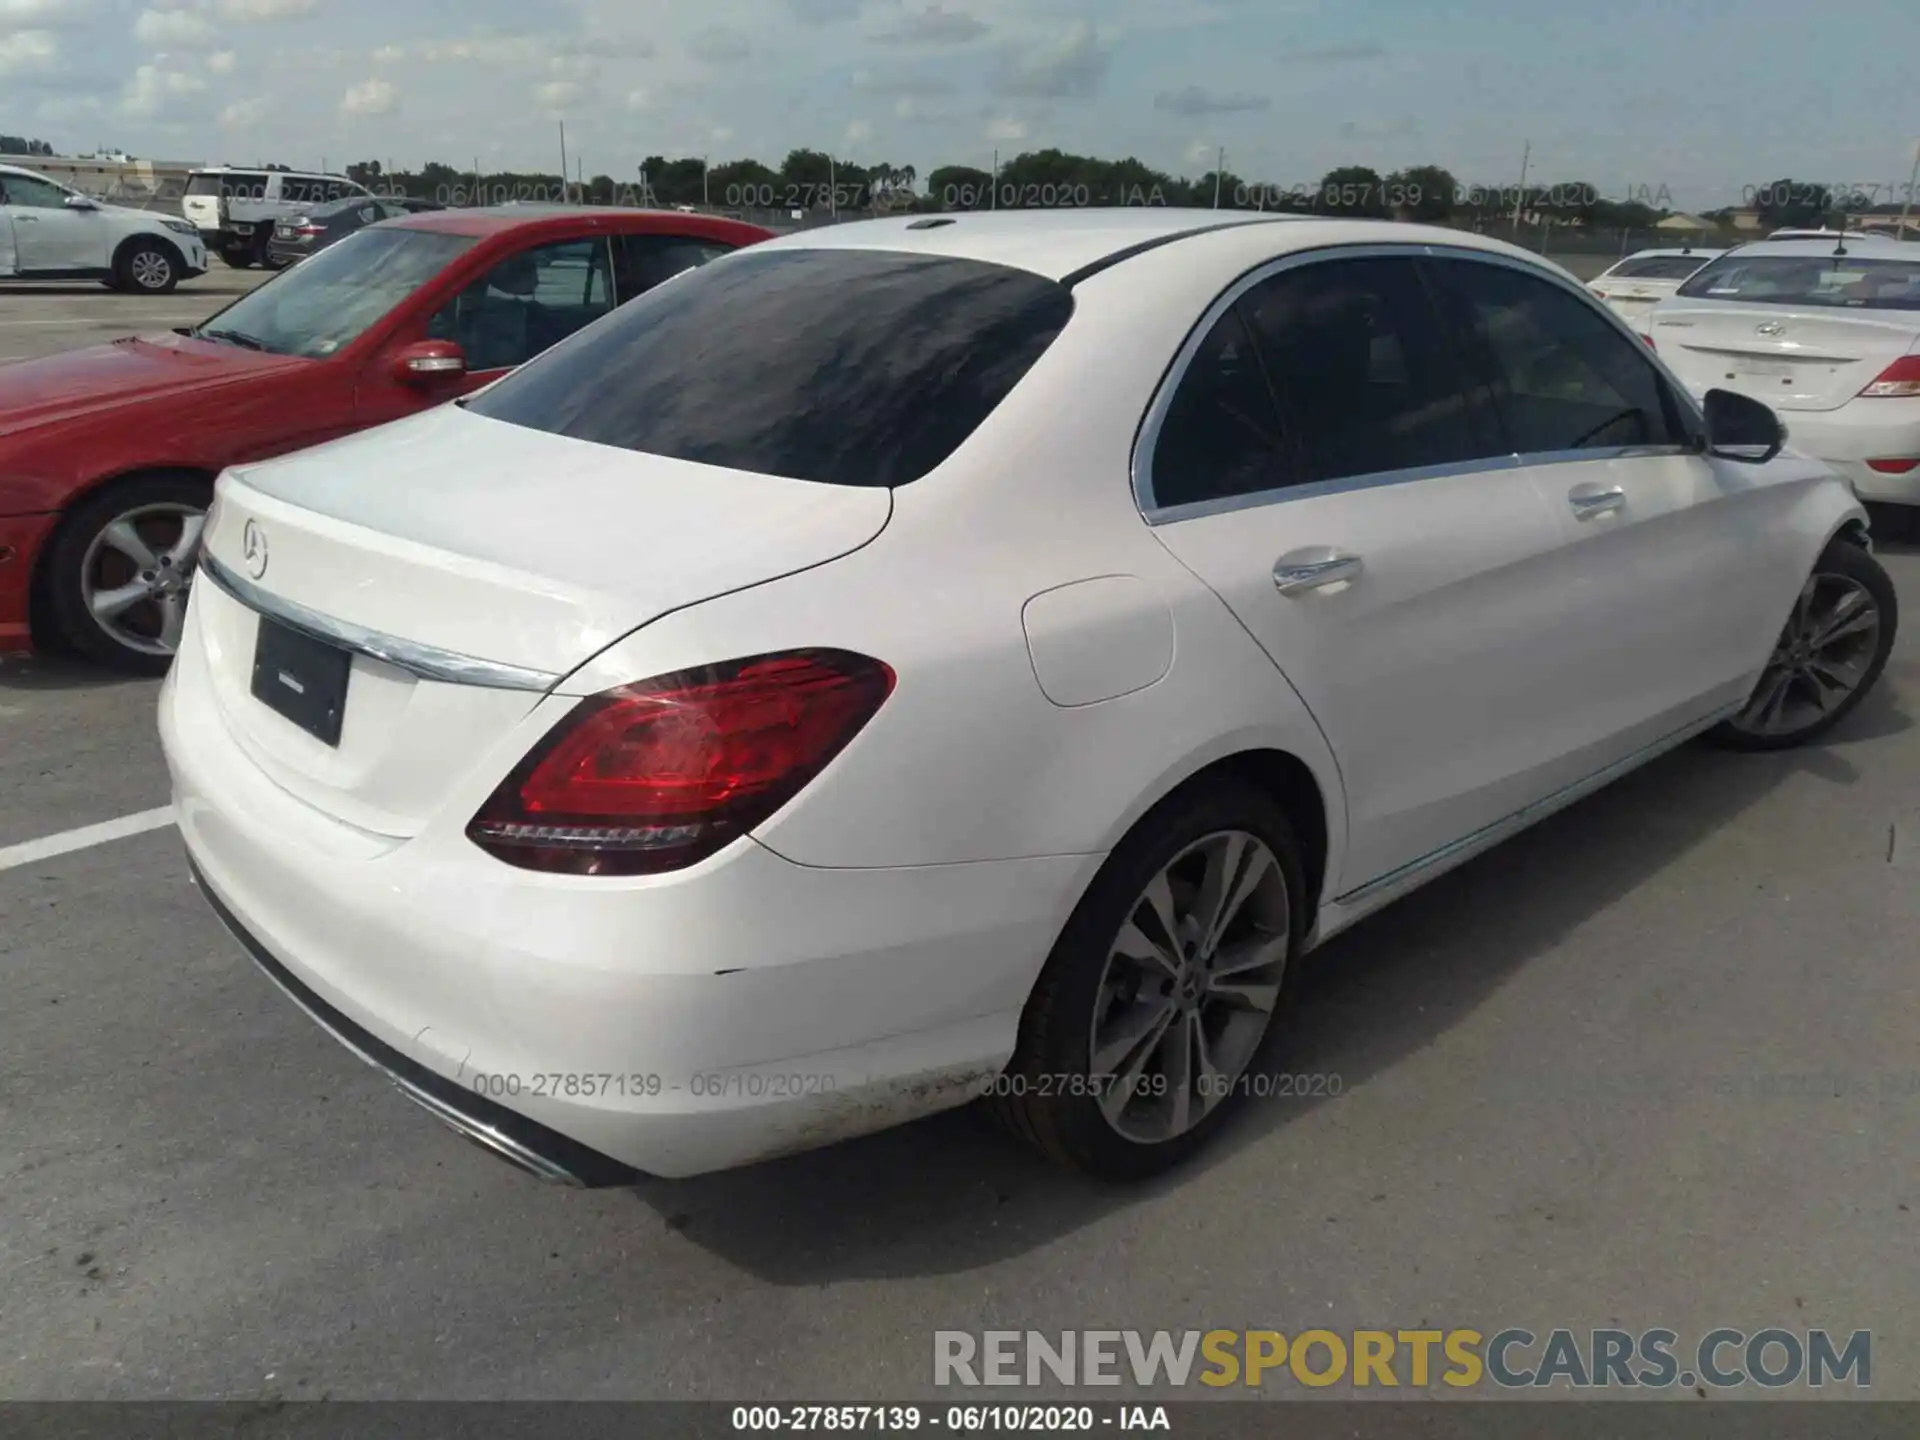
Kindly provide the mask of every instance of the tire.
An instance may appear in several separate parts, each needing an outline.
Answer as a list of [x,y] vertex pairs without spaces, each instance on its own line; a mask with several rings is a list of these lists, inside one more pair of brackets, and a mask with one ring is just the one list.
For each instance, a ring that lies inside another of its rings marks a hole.
[[[1205,779],[1169,797],[1140,821],[1102,867],[1059,937],[1024,1011],[1015,1057],[989,1092],[988,1109],[1001,1124],[1057,1162],[1105,1180],[1134,1180],[1165,1172],[1203,1144],[1231,1110],[1275,1031],[1283,1027],[1284,1002],[1306,921],[1300,852],[1289,818],[1273,800],[1248,785]],[[1165,936],[1150,894],[1173,868],[1177,881],[1164,893],[1185,928],[1187,883],[1212,861],[1228,858],[1233,836],[1240,838],[1239,864],[1257,854],[1247,842],[1258,842],[1266,851],[1259,882],[1222,932],[1218,952],[1190,945],[1174,955],[1190,976],[1223,959],[1241,961],[1236,987],[1260,991],[1266,1004],[1239,1004],[1218,994],[1200,1000],[1197,1023],[1181,1010],[1183,987],[1163,963],[1137,965],[1121,945],[1136,955],[1147,932]],[[1208,1047],[1220,1065],[1211,1083],[1189,1085],[1188,1124],[1180,1130],[1175,1102],[1180,1068],[1193,1075],[1190,1025],[1218,1023]],[[1114,1055],[1150,1016],[1170,1010],[1178,1017],[1165,1030],[1167,1041]],[[1137,1070],[1142,1048],[1152,1055],[1130,1097],[1118,1094],[1112,1079]],[[1095,1079],[1096,1036],[1105,1051],[1102,1077]],[[1244,968],[1254,954],[1267,957],[1259,970]],[[1153,986],[1174,989],[1172,997],[1151,994]],[[1117,1103],[1121,1120],[1107,1118]]]
[[[86,499],[64,518],[49,549],[42,576],[46,613],[54,629],[54,643],[85,658],[125,673],[154,676],[163,674],[171,663],[172,648],[167,642],[169,621],[175,626],[182,620],[195,556],[188,549],[184,562],[172,556],[158,563],[191,530],[199,534],[195,516],[203,517],[212,497],[211,481],[188,475],[159,473],[119,480]],[[157,563],[147,568],[109,539],[109,531],[124,520]],[[103,619],[95,611],[110,596],[136,590],[146,592]]]
[[226,265],[234,269],[243,270],[251,268],[255,262],[255,256],[251,248],[239,246],[230,246],[219,251],[221,258]]
[[1825,734],[1851,714],[1878,681],[1890,655],[1898,628],[1898,600],[1892,581],[1876,558],[1854,541],[1843,537],[1832,541],[1816,563],[1745,710],[1707,733],[1709,741],[1723,748],[1752,752],[1779,750],[1806,744]]
[[1889,541],[1912,541],[1920,537],[1920,506],[1869,501],[1864,503],[1874,535]]
[[136,239],[125,246],[116,258],[115,273],[116,288],[133,294],[160,295],[172,293],[180,282],[183,266],[177,252],[161,241],[150,239]]
[[270,224],[263,228],[260,239],[257,243],[257,262],[269,272],[277,272],[286,268],[286,263],[273,256],[270,249],[273,228]]

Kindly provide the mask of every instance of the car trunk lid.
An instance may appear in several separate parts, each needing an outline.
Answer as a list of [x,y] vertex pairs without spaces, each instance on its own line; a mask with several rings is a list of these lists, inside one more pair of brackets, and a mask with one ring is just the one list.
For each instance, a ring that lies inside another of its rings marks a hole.
[[1832,310],[1675,299],[1659,306],[1652,319],[1652,335],[1659,353],[1680,380],[1697,395],[1716,387],[1751,396],[1781,411],[1830,411],[1847,404],[1920,340],[1920,312],[1887,310]]
[[[620,637],[670,611],[827,562],[869,543],[888,523],[892,499],[888,490],[822,485],[663,459],[536,432],[449,407],[222,478],[205,537],[206,568],[195,594],[188,643],[201,646],[221,710],[237,740],[282,786],[322,811],[380,835],[413,834],[558,680]],[[325,654],[346,652],[337,738],[309,723],[334,687]]]

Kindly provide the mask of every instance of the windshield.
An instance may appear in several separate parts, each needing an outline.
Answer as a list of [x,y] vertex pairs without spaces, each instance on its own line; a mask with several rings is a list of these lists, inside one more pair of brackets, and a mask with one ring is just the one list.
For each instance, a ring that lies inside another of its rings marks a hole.
[[1703,266],[1709,257],[1697,256],[1647,257],[1625,260],[1608,273],[1608,278],[1624,279],[1681,280],[1688,278]]
[[1920,261],[1823,255],[1729,256],[1712,264],[1682,286],[1677,294],[1686,298],[1808,307],[1920,310]]
[[716,466],[841,485],[897,486],[928,473],[962,443],[1008,394],[1067,324],[1074,302],[1065,286],[1031,272],[969,260],[856,249],[747,252],[680,273],[484,392],[468,404],[474,413],[567,437]]
[[422,285],[432,280],[458,255],[473,245],[473,237],[400,229],[366,229],[323,250],[245,296],[207,322],[195,333],[286,355],[324,358],[352,343]]

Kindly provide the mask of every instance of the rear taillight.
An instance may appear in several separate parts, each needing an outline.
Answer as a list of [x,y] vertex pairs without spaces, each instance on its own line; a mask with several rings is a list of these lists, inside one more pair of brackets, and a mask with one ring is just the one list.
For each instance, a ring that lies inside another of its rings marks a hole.
[[1869,459],[1866,463],[1870,469],[1882,474],[1899,475],[1908,473],[1920,465],[1920,457],[1914,458],[1887,458]]
[[1657,349],[1653,335],[1642,332],[1638,332],[1639,336],[1648,347]]
[[1895,361],[1861,392],[1861,397],[1920,397],[1920,353],[1901,357]]
[[871,719],[893,690],[896,675],[885,663],[844,651],[812,649],[755,657],[639,682],[584,700],[510,775],[469,823],[467,836],[491,855],[522,868],[580,875],[644,875],[679,869],[709,856],[769,818],[812,780]]
[[304,225],[295,228],[294,233],[304,237],[318,237],[324,233],[323,228],[316,225]]

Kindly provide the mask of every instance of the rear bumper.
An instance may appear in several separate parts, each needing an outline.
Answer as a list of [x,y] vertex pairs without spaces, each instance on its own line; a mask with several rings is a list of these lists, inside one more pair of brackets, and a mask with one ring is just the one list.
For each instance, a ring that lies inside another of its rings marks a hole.
[[22,654],[32,651],[31,612],[32,579],[42,546],[59,518],[56,513],[0,517],[0,654]]
[[358,831],[295,799],[252,763],[227,732],[192,622],[162,690],[159,721],[180,828],[203,891],[260,965],[321,1024],[457,1129],[538,1172],[600,1185],[632,1172],[677,1177],[724,1169],[835,1142],[967,1102],[987,1088],[1011,1055],[1026,994],[1098,859],[1074,857],[860,872],[796,866],[748,839],[684,873],[635,881],[546,876],[509,868],[471,845],[453,821],[400,841]]
[[1920,464],[1898,475],[1872,469],[1869,460],[1920,457],[1920,399],[1875,399],[1856,400],[1835,412],[1778,411],[1789,432],[1789,445],[1795,450],[1825,462],[1847,478],[1861,498],[1886,503],[1920,505]]

